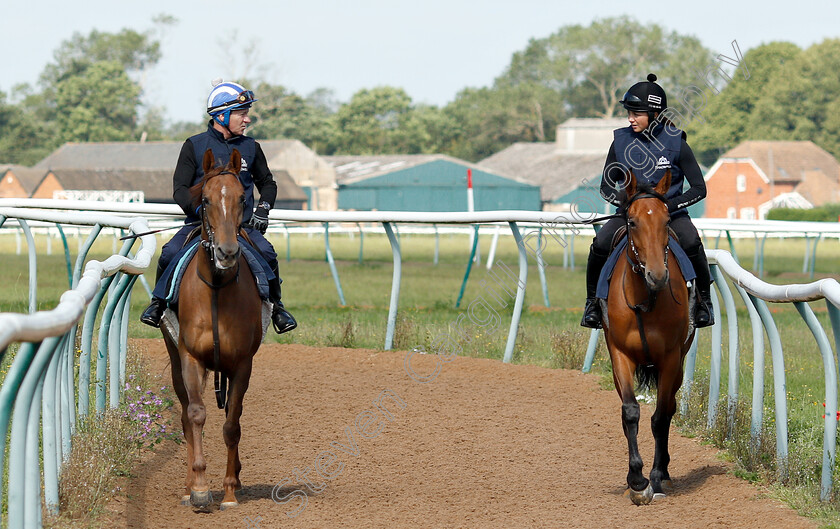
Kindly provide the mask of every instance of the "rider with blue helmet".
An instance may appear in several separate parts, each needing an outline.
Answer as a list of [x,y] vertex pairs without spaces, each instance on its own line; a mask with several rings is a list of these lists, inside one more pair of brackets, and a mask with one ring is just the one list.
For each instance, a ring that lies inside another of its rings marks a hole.
[[[169,277],[165,273],[169,264],[185,243],[195,224],[200,220],[197,211],[193,209],[192,200],[189,189],[204,177],[201,161],[206,149],[212,150],[217,166],[226,163],[234,149],[239,150],[242,161],[239,178],[245,190],[246,201],[242,223],[252,243],[269,263],[274,279],[269,280],[269,298],[274,304],[272,319],[276,332],[281,333],[288,332],[297,326],[295,319],[285,308],[281,300],[281,291],[276,252],[264,236],[268,226],[268,215],[276,200],[277,186],[269,169],[266,158],[258,142],[244,134],[250,121],[249,109],[256,100],[253,92],[236,83],[216,80],[207,100],[207,112],[211,117],[206,131],[189,138],[183,144],[173,177],[173,198],[186,214],[186,224],[162,248],[157,269],[156,285],[151,303],[141,316],[141,322],[158,328],[166,305],[165,301]],[[259,201],[254,211],[254,187],[259,193]]]

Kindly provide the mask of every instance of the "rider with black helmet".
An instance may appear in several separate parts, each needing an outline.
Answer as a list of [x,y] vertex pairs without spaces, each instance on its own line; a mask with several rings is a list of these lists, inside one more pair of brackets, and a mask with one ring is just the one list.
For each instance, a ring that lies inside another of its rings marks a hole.
[[[667,94],[656,82],[656,76],[649,73],[647,80],[634,84],[625,94],[621,103],[627,111],[630,126],[615,130],[613,143],[608,152],[600,189],[602,197],[613,205],[620,206],[624,193],[624,179],[628,170],[632,170],[639,180],[655,186],[667,170],[671,170],[671,186],[665,195],[671,218],[670,226],[695,269],[698,299],[695,305],[694,322],[697,328],[713,325],[710,285],[710,273],[701,239],[690,219],[686,208],[706,197],[706,187],[702,173],[691,149],[686,142],[684,132],[676,128],[663,114],[667,106]],[[596,296],[598,278],[610,252],[613,236],[624,223],[622,218],[612,218],[603,225],[596,235],[590,248],[586,279],[587,297],[581,326],[599,329],[602,325],[602,311]],[[684,182],[688,182],[689,188],[683,192]]]

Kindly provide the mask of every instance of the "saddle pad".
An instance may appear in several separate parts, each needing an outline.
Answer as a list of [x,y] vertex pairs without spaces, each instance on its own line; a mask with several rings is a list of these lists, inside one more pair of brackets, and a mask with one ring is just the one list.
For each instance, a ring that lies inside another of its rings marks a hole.
[[[610,278],[619,258],[623,256],[628,240],[625,236],[614,248],[601,271],[597,286],[596,297],[600,299],[606,299],[608,294]],[[668,245],[669,251],[675,258],[686,281],[692,281],[696,278],[696,274],[690,261],[687,255],[676,240],[672,237],[669,237]]]
[[[179,340],[180,327],[177,314],[171,309],[167,308],[164,313],[162,320],[161,327],[162,331],[168,334],[172,338],[173,343],[177,344]],[[273,304],[267,300],[262,300],[261,311],[262,339],[264,340],[271,321],[271,316],[273,309]]]
[[[165,299],[170,306],[177,303],[181,281],[189,263],[194,256],[199,246],[200,239],[196,239],[179,252],[160,281],[164,282],[171,277],[170,285]],[[261,255],[240,236],[239,241],[242,252],[255,278],[260,297],[264,300],[268,299],[268,281],[274,277],[269,265]]]

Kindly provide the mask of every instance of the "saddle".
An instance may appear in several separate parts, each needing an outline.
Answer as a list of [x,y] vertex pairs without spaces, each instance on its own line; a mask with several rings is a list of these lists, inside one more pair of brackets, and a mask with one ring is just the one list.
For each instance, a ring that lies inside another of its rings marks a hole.
[[[603,299],[607,298],[611,276],[617,262],[623,255],[627,244],[626,227],[623,226],[618,229],[612,241],[612,249],[608,258],[600,273],[596,291],[596,298]],[[673,231],[669,227],[670,232],[668,245],[669,251],[677,261],[686,282],[693,282],[696,277],[694,269],[687,255],[678,242]]]
[[[180,284],[187,266],[194,256],[200,245],[200,240],[194,237],[195,230],[190,234],[192,239],[188,241],[175,257],[165,271],[160,281],[167,281],[168,286],[166,300],[169,305],[177,305]],[[266,300],[269,292],[268,281],[274,278],[274,274],[266,260],[245,238],[240,235],[240,245],[242,252],[255,279],[261,299]]]
[[[612,249],[609,256],[600,273],[596,291],[596,297],[600,303],[604,320],[608,322],[607,298],[612,274],[619,259],[623,258],[628,242],[626,230],[626,226],[621,226],[616,232],[612,241]],[[697,290],[693,285],[696,278],[696,273],[686,253],[679,244],[674,231],[669,227],[669,234],[668,249],[675,259],[688,286],[689,318],[689,337],[694,327],[694,306],[696,302]]]
[[[201,231],[197,228],[190,233],[185,244],[167,268],[161,280],[168,281],[169,286],[166,300],[168,308],[164,311],[161,326],[173,339],[177,344],[180,330],[176,309],[180,284],[188,265],[200,247],[200,240],[196,237]],[[273,303],[268,300],[268,282],[274,275],[264,257],[251,245],[250,241],[242,232],[240,236],[240,245],[244,256],[254,276],[262,303],[261,323],[263,340],[271,321]]]

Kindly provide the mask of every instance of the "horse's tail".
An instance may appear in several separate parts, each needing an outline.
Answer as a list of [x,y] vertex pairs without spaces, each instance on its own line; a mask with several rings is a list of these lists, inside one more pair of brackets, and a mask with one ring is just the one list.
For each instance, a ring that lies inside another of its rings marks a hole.
[[636,369],[635,375],[638,386],[642,389],[649,389],[657,387],[658,379],[658,370],[654,364],[639,364]]

